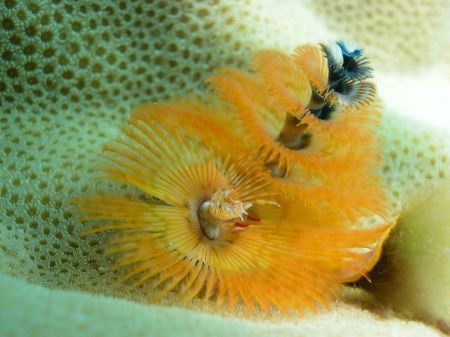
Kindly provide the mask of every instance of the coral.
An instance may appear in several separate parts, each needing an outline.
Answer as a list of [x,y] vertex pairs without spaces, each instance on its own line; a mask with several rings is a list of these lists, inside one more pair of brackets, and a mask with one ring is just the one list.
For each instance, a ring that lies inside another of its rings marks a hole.
[[[73,112],[95,111],[96,115],[106,114],[118,117],[140,103],[148,101],[161,101],[173,96],[200,90],[207,74],[220,65],[243,66],[256,47],[273,46],[286,48],[287,42],[277,40],[278,33],[288,34],[293,42],[303,24],[292,26],[287,23],[282,25],[275,17],[283,17],[283,8],[267,2],[242,1],[239,7],[226,2],[200,3],[193,1],[170,2],[157,0],[134,2],[119,1],[107,4],[102,1],[28,1],[7,0],[0,3],[0,55],[2,64],[0,86],[3,99],[3,112],[20,111],[44,111],[53,115],[69,110]],[[263,22],[268,35],[255,27]],[[246,22],[241,22],[240,17],[246,17]],[[316,36],[311,33],[309,39],[313,40]]]
[[425,1],[415,0],[407,2],[386,0],[380,1],[367,1],[363,3],[357,0],[348,0],[336,2],[332,0],[309,0],[308,3],[321,18],[326,18],[325,24],[340,36],[345,36],[361,46],[365,47],[368,55],[378,69],[386,69],[392,71],[417,71],[419,67],[426,69],[430,64],[445,62],[446,46],[450,40],[450,28],[448,18],[450,14],[450,3],[446,1]]
[[[386,70],[396,77],[391,87],[378,85],[385,108],[380,134],[385,162],[383,169],[397,214],[401,213],[405,200],[417,198],[419,186],[427,185],[431,189],[449,174],[448,134],[440,135],[436,127],[446,127],[447,99],[439,103],[432,94],[440,89],[446,95],[446,83],[424,75],[421,71],[436,67],[442,58],[447,64],[447,81],[449,58],[445,51],[450,30],[444,27],[449,1],[415,2],[407,8],[400,2],[372,3],[336,11],[336,3],[285,1],[241,1],[233,6],[227,1],[196,2],[192,1],[173,2],[159,1],[132,2],[116,1],[106,4],[102,1],[29,1],[5,0],[0,3],[0,197],[0,272],[52,288],[85,290],[141,300],[134,288],[116,282],[118,274],[108,272],[111,260],[102,255],[103,236],[80,236],[80,228],[68,201],[75,196],[93,191],[91,173],[101,153],[101,145],[116,136],[123,121],[134,107],[148,101],[157,101],[200,89],[214,67],[226,65],[244,67],[255,50],[270,47],[288,51],[300,43],[352,38],[368,53],[377,71],[377,80],[386,77]],[[126,195],[135,192],[128,187],[96,183],[109,192]],[[409,101],[393,104],[400,87]],[[420,82],[417,90],[411,93],[408,76]]]
[[[411,337],[443,337],[438,332],[418,322],[401,320],[392,316],[382,319],[354,306],[341,306],[330,312],[322,313],[299,320],[277,322],[255,321],[233,317],[223,317],[202,312],[196,312],[174,307],[150,306],[119,299],[72,291],[53,290],[9,277],[0,274],[0,291],[3,299],[0,303],[0,312],[9,312],[0,316],[0,335],[18,337],[33,336],[37,337],[58,336],[63,331],[65,337],[78,337],[83,330],[84,336],[111,337],[121,337],[125,335],[140,336],[156,335],[161,337],[182,336],[207,336],[268,337],[276,335],[313,337],[330,335],[343,336],[353,335],[356,326],[362,329],[358,336],[365,337],[379,336],[396,337],[400,332]],[[44,317],[52,318],[46,321]]]
[[385,304],[395,309],[407,317],[418,317],[439,325],[448,332],[450,328],[448,320],[450,313],[450,284],[446,281],[450,280],[450,262],[448,258],[450,230],[450,213],[448,209],[450,198],[450,180],[447,178],[442,185],[431,191],[427,188],[421,190],[422,196],[411,202],[405,203],[403,213],[399,220],[398,224],[386,243],[383,258],[370,277],[372,282],[364,285],[372,292]]
[[[298,20],[300,25],[279,24],[286,9],[271,3],[241,2],[239,6],[231,6],[227,1],[210,4],[186,1],[169,4],[165,1],[150,1],[131,3],[120,1],[106,4],[102,1],[82,1],[77,3],[62,1],[22,1],[9,0],[0,2],[0,111],[1,178],[1,271],[52,287],[75,288],[136,298],[133,288],[116,284],[117,275],[105,274],[110,262],[102,253],[102,239],[98,237],[80,237],[78,225],[72,209],[67,206],[70,197],[93,190],[90,173],[97,162],[101,146],[115,135],[129,112],[143,102],[159,101],[188,92],[198,92],[212,69],[223,64],[243,66],[256,47],[269,46],[285,47],[287,43],[297,43],[297,31],[311,20]],[[104,186],[117,193],[127,193],[126,187]],[[316,41],[320,36],[320,29],[313,34],[307,38]],[[277,38],[282,32],[292,38],[281,41]],[[265,29],[255,28],[263,22]],[[241,17],[247,18],[243,24]]]

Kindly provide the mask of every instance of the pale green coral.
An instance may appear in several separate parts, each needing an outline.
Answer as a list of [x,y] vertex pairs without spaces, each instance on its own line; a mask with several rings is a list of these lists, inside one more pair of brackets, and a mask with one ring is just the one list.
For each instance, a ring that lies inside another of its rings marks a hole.
[[[92,186],[91,173],[101,152],[101,145],[114,137],[133,107],[143,102],[159,101],[189,92],[201,92],[204,88],[204,80],[215,67],[223,65],[246,67],[252,52],[258,49],[272,47],[289,50],[301,43],[348,37],[349,9],[344,23],[334,19],[338,12],[324,3],[322,8],[307,2],[287,1],[280,5],[275,1],[136,1],[31,1],[5,0],[0,5],[0,177],[0,273],[52,288],[84,290],[143,301],[141,293],[130,286],[119,284],[115,273],[109,271],[110,260],[102,255],[103,236],[80,237],[81,228],[68,202],[71,198],[99,188],[112,190],[116,193],[133,193],[130,189],[106,185]],[[432,118],[442,127],[450,125],[446,116],[448,105],[429,98],[427,90],[411,93],[405,89],[403,93],[412,97],[408,106],[394,95],[396,86],[407,86],[408,81],[393,80],[392,88],[385,91],[383,70],[394,68],[395,76],[406,77],[395,70],[403,64],[423,87],[450,88],[449,82],[439,74],[432,78],[416,71],[417,46],[421,46],[427,56],[430,50],[441,50],[450,35],[446,29],[449,1],[415,2],[415,10],[404,12],[392,6],[393,16],[381,16],[375,11],[363,18],[354,17],[360,23],[367,19],[369,26],[393,26],[393,18],[399,17],[425,33],[413,35],[406,24],[406,34],[378,33],[364,27],[351,31],[351,36],[372,53],[386,113],[382,134],[385,140],[384,151],[386,157],[385,174],[399,213],[407,198],[414,198],[420,185],[433,187],[449,174],[449,139],[446,133],[440,134],[425,121],[415,122],[416,116],[427,114],[422,107],[427,106],[438,114]],[[21,282],[14,286],[8,278],[2,292],[10,286],[17,292],[7,297],[31,306],[20,296]],[[439,58],[419,58],[421,70],[441,63]],[[30,287],[28,291],[37,293],[48,290]],[[436,17],[425,13],[435,13],[441,7],[443,11]],[[431,20],[416,20],[418,14]],[[195,320],[197,316],[185,313],[189,319]],[[136,306],[134,310],[151,310]],[[428,36],[440,36],[434,41]],[[351,321],[351,313],[344,317]],[[398,117],[400,111],[407,116]],[[53,296],[66,296],[58,292]]]
[[450,5],[449,1],[432,0],[428,1],[418,0],[400,1],[384,0],[368,1],[342,0],[338,1],[328,0],[306,0],[318,16],[325,17],[325,25],[339,35],[355,41],[359,45],[365,46],[366,51],[378,69],[393,71],[406,71],[415,72],[424,70],[428,71],[431,64],[448,62],[445,58],[449,56],[447,45],[450,41],[450,37],[447,33],[450,29]]
[[[122,300],[69,291],[51,290],[0,275],[0,294],[4,294],[0,303],[0,312],[6,312],[10,314],[0,316],[0,332],[4,336],[12,337],[31,336],[36,337],[59,336],[75,337],[82,336],[110,337],[137,336],[213,336],[217,337],[226,336],[256,336],[260,337],[271,336],[302,336],[306,337],[327,336],[352,336],[358,327],[358,336],[365,337],[375,336],[396,337],[401,330],[402,335],[413,337],[439,337],[438,333],[417,322],[408,322],[393,318],[383,320],[377,319],[366,311],[347,305],[341,305],[330,312],[306,317],[302,320],[286,320],[274,323],[265,323],[261,321],[245,320],[238,318],[225,318],[204,313],[192,312],[178,308],[172,308],[156,306],[146,306]],[[41,319],[46,316],[52,319]],[[15,320],[11,321],[12,316]]]
[[450,249],[449,241],[450,235],[450,178],[434,189],[426,188],[421,189],[421,197],[415,197],[413,201],[404,204],[404,209],[392,236],[388,239],[385,245],[385,254],[376,271],[371,283],[366,286],[385,302],[407,316],[414,315],[441,325],[449,324],[448,319],[450,315],[450,281]]

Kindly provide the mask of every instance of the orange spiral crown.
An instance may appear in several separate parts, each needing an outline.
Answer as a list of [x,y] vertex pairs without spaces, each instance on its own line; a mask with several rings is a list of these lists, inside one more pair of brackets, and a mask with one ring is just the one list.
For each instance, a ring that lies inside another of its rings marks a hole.
[[387,210],[383,183],[378,173],[380,164],[376,131],[380,116],[369,75],[360,75],[367,65],[358,51],[339,43],[331,47],[306,45],[298,48],[293,57],[277,51],[265,51],[255,54],[252,74],[228,68],[220,71],[209,80],[219,99],[181,99],[165,104],[144,105],[138,108],[123,131],[123,136],[104,149],[109,163],[100,169],[100,178],[134,186],[150,197],[146,199],[108,195],[94,195],[77,201],[82,220],[102,221],[87,232],[112,231],[116,233],[107,251],[117,255],[116,268],[124,268],[124,279],[130,279],[138,286],[149,284],[151,301],[155,301],[171,292],[177,292],[182,303],[198,296],[231,307],[242,302],[250,312],[255,305],[266,311],[271,306],[284,310],[294,309],[300,312],[328,306],[342,283],[356,280],[370,270],[379,257],[382,242],[391,228],[390,224],[364,229],[362,224],[375,220],[385,222]]

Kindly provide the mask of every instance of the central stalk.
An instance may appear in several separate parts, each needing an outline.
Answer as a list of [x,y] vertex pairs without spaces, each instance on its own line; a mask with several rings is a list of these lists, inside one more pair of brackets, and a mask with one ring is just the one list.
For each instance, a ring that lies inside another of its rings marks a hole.
[[218,190],[212,195],[210,200],[205,201],[198,210],[199,223],[203,233],[209,240],[217,240],[220,236],[222,227],[227,224],[231,224],[238,220],[243,220],[243,216],[248,213],[245,211],[253,205],[249,202],[234,201],[231,197],[231,190]]
[[285,120],[284,124],[277,138],[277,141],[286,147],[293,150],[298,150],[304,148],[309,145],[310,139],[310,135],[306,134],[305,132],[307,128],[307,124],[301,124],[301,121],[296,117],[288,113]]
[[220,232],[221,222],[211,214],[210,209],[211,204],[210,201],[205,201],[201,206],[198,212],[200,225],[203,232],[206,237],[211,240],[217,240],[220,236]]

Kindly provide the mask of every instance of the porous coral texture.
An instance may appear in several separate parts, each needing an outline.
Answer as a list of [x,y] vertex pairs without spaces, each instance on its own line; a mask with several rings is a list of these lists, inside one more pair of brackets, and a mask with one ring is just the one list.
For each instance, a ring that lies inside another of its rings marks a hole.
[[[204,88],[204,82],[214,68],[225,65],[246,68],[254,51],[270,47],[289,50],[302,43],[351,38],[368,51],[376,66],[378,78],[387,68],[397,71],[402,64],[415,75],[415,59],[424,68],[437,64],[441,55],[447,58],[440,42],[450,36],[444,22],[450,1],[417,1],[413,9],[405,8],[400,1],[384,4],[380,13],[375,6],[354,6],[338,12],[334,4],[287,1],[280,4],[276,1],[174,1],[34,1],[4,0],[0,6],[0,272],[53,288],[69,288],[144,300],[135,288],[117,282],[118,274],[110,271],[111,259],[103,255],[104,236],[81,236],[82,227],[69,204],[71,198],[101,189],[120,195],[129,195],[137,192],[129,187],[92,183],[92,172],[102,151],[101,146],[115,136],[132,109],[144,102],[160,101],[190,92],[201,92]],[[406,117],[398,118],[395,114],[400,108],[385,101],[384,125],[381,132],[385,157],[384,173],[392,191],[393,201],[400,213],[404,196],[413,197],[417,186],[438,184],[441,179],[449,175],[448,136],[439,136],[424,123],[414,123],[414,110]],[[432,107],[444,113],[449,107],[445,105]],[[395,34],[394,26],[405,31],[401,34]],[[410,99],[427,101],[425,97],[415,96]],[[392,15],[383,15],[388,8]]]
[[[312,20],[298,20],[294,26],[283,20],[289,7],[267,2],[244,1],[235,6],[226,1],[205,3],[192,1],[172,2],[163,1],[125,2],[82,1],[77,3],[60,1],[22,1],[8,0],[0,3],[0,52],[2,65],[0,69],[1,117],[1,188],[1,268],[4,272],[52,287],[75,288],[131,297],[133,290],[117,283],[117,275],[109,271],[110,264],[102,253],[101,237],[80,237],[81,228],[67,200],[93,190],[90,173],[95,166],[103,144],[110,140],[133,109],[141,103],[160,101],[189,92],[200,92],[204,87],[204,81],[213,69],[221,65],[244,67],[253,51],[263,47],[292,48],[297,42],[298,31],[305,31]],[[300,40],[320,41],[325,33],[320,27]],[[127,193],[127,189],[110,186],[109,191]]]
[[324,0],[307,0],[308,5],[321,17],[325,19],[326,26],[338,34],[352,40],[359,45],[365,46],[368,56],[373,59],[376,69],[412,71],[428,68],[435,63],[448,63],[448,43],[450,43],[450,23],[448,19],[450,15],[450,3],[446,1],[423,1],[419,0],[401,1],[382,0],[370,1],[346,0],[342,1]]

